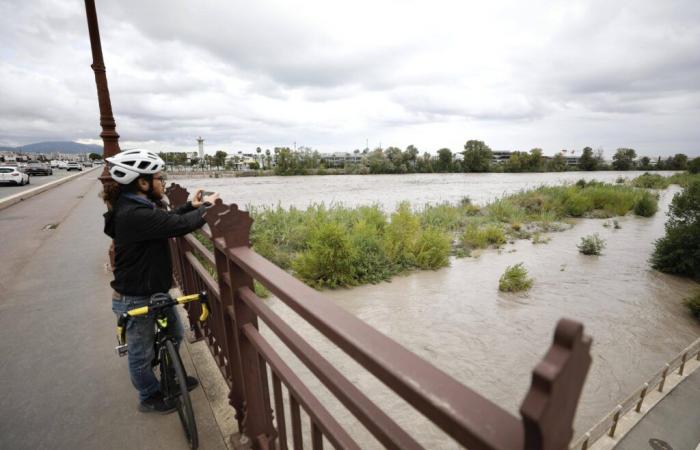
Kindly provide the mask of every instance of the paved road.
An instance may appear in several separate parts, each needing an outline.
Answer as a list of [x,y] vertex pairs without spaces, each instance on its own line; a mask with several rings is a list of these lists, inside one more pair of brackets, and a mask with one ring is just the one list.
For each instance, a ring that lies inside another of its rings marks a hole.
[[[30,185],[20,186],[2,183],[0,186],[0,200],[2,199],[16,194],[59,179],[64,178],[67,176],[76,174],[76,171],[68,171],[61,169],[54,169],[53,174],[49,176],[38,175],[36,176],[30,176]],[[93,178],[98,176],[99,172],[96,171]],[[83,170],[89,170],[88,168]]]
[[[0,212],[1,259],[0,266],[0,439],[0,449],[187,449],[177,414],[163,416],[138,413],[136,393],[129,383],[126,361],[113,353],[115,320],[110,308],[110,273],[105,270],[109,240],[102,232],[102,214],[104,207],[98,197],[99,181],[85,175]],[[202,449],[224,449],[223,440],[201,388],[192,392]],[[190,372],[194,373],[187,354],[182,356]],[[57,224],[56,229],[45,229],[48,224]]]
[[656,405],[620,442],[615,448],[619,450],[694,450],[700,446],[700,370],[696,370]]

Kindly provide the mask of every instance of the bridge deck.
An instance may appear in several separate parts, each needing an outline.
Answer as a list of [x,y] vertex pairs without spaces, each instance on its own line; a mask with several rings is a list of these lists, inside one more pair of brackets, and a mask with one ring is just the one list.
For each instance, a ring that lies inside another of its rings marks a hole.
[[[126,360],[115,356],[114,316],[111,311],[109,282],[112,277],[104,268],[109,240],[102,232],[102,214],[104,207],[97,195],[100,187],[95,177],[88,174],[0,212],[1,259],[0,274],[0,449],[122,449],[126,448],[187,449],[177,413],[164,416],[138,413],[136,392],[129,382]],[[201,449],[225,449],[224,442],[202,388],[192,392],[200,435]],[[188,354],[182,354],[186,365],[193,371]],[[59,224],[55,230],[42,230],[47,224]]]

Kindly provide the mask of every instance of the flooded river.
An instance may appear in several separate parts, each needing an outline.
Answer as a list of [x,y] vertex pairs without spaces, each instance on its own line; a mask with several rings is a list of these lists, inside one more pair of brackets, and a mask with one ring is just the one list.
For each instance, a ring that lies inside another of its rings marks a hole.
[[[593,337],[593,361],[575,420],[577,435],[586,430],[686,346],[700,335],[700,327],[682,305],[680,300],[698,288],[697,283],[652,271],[647,262],[655,240],[662,236],[668,205],[677,186],[661,192],[659,212],[652,218],[628,216],[619,219],[621,229],[603,227],[604,220],[580,219],[567,231],[548,234],[550,243],[537,245],[521,240],[497,250],[486,250],[477,257],[452,259],[450,267],[435,271],[415,272],[381,284],[325,292],[328,298],[515,415],[529,386],[531,372],[550,345],[555,324],[561,316],[583,321],[587,333]],[[303,206],[311,202],[380,203],[389,209],[402,200],[420,202],[456,201],[467,195],[479,204],[506,193],[545,183],[552,184],[584,178],[614,182],[618,176],[633,177],[635,173],[601,172],[597,173],[445,175],[289,177],[189,180],[182,184],[220,191],[225,201],[246,204],[275,204]],[[455,444],[394,395],[305,324],[275,298],[269,302],[346,375],[428,448],[455,448]],[[530,291],[523,295],[499,293],[498,280],[505,267],[522,261],[536,282]],[[323,389],[279,344],[280,350],[301,372],[332,411],[336,412],[365,447],[374,447],[373,441]],[[608,242],[601,257],[579,255],[576,246],[582,236],[597,232]]]

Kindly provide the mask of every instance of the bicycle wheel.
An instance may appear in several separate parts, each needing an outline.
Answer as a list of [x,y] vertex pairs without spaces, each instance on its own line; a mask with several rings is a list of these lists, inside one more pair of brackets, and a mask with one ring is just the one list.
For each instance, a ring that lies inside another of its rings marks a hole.
[[186,383],[186,377],[178,351],[172,341],[166,339],[165,344],[165,348],[161,348],[161,362],[160,366],[161,374],[161,387],[164,397],[170,399],[175,402],[177,409],[185,434],[190,446],[193,450],[198,448],[198,434],[193,410]]

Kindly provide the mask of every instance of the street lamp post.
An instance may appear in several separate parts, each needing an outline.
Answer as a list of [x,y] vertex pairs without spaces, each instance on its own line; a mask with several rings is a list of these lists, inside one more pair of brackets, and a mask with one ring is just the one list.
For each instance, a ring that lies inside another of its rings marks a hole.
[[[103,160],[119,153],[120,149],[118,141],[119,136],[116,130],[116,123],[113,116],[106,75],[106,69],[104,64],[95,5],[94,0],[85,0],[86,13],[90,39],[93,61],[91,66],[94,72],[100,113],[100,123],[102,130],[100,135],[103,141]],[[103,185],[103,198],[109,210],[113,206],[108,200],[109,194],[118,188],[117,184],[112,178],[105,163],[100,179]],[[114,241],[112,241],[108,252],[111,268],[115,267]]]
[[[116,130],[116,123],[113,115],[101,45],[99,30],[96,11],[94,0],[85,0],[85,4],[93,61],[91,66],[94,72],[97,91],[100,114],[100,123],[102,130],[100,135],[103,141],[103,159],[113,156],[120,152],[120,148],[118,142],[119,136]],[[106,163],[100,178],[104,186],[109,183],[114,183],[108,171]]]

